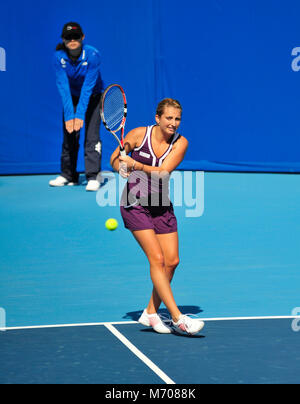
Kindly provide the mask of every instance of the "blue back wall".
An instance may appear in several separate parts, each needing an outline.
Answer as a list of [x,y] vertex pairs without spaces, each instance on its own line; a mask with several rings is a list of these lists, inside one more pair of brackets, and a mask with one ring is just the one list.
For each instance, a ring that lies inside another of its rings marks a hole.
[[[56,88],[52,59],[64,22],[75,20],[83,26],[87,43],[98,48],[102,56],[102,74],[106,85],[117,81],[125,88],[128,99],[128,118],[126,130],[154,123],[156,105],[164,96],[178,99],[183,105],[183,119],[181,133],[190,140],[190,148],[180,168],[190,170],[300,172],[300,135],[298,127],[300,112],[300,75],[298,59],[300,52],[300,30],[299,26],[300,2],[296,0],[197,0],[179,1],[153,0],[103,1],[53,0],[47,3],[37,0],[19,1],[1,3],[0,49],[0,174],[57,173],[60,169],[62,105]],[[109,169],[109,157],[115,146],[115,140],[101,126],[101,135],[103,142],[103,169]],[[81,149],[78,166],[80,171],[84,170],[83,153]]]

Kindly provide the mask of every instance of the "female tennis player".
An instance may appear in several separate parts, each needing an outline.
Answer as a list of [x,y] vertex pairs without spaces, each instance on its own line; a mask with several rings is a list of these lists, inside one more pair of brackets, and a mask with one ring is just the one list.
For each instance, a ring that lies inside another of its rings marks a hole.
[[168,180],[170,175],[183,160],[188,146],[188,140],[177,133],[181,120],[182,108],[179,102],[168,98],[159,103],[156,113],[156,125],[137,128],[129,132],[125,138],[125,147],[127,154],[131,153],[131,157],[127,155],[123,157],[119,155],[119,147],[115,150],[111,157],[111,164],[115,171],[119,171],[121,175],[130,177],[123,193],[121,211],[125,227],[129,229],[147,256],[150,266],[150,273],[154,288],[148,305],[138,321],[146,326],[152,326],[157,333],[171,333],[172,329],[167,325],[157,313],[162,302],[164,303],[171,315],[173,328],[179,333],[196,334],[203,328],[204,323],[181,313],[176,303],[170,286],[175,270],[179,263],[177,222],[172,205],[166,194],[166,188],[162,185]]
[[57,186],[72,185],[78,182],[79,175],[76,170],[79,147],[79,142],[80,130],[83,126],[85,120],[85,140],[84,144],[85,160],[85,173],[88,182],[86,188],[87,191],[98,191],[100,184],[97,178],[100,171],[101,162],[100,121],[99,107],[103,85],[100,70],[100,56],[98,50],[93,47],[82,43],[85,37],[79,23],[71,22],[64,25],[62,33],[62,40],[64,41],[57,46],[55,54],[54,63],[56,74],[56,83],[63,102],[64,118],[63,134],[64,132],[61,160],[61,175],[49,182],[49,186]]

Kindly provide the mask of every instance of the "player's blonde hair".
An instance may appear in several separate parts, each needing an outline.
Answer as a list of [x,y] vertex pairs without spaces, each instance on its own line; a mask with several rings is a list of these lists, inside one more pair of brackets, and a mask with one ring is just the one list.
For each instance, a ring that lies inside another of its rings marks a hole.
[[179,101],[176,100],[171,98],[165,98],[158,104],[156,112],[156,115],[160,117],[163,115],[165,107],[171,106],[172,107],[180,109],[181,113],[182,111],[182,107]]

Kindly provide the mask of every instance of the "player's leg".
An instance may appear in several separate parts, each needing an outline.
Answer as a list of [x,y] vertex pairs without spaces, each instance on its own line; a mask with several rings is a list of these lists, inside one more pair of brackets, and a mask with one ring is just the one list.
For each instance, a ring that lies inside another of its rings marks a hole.
[[[182,315],[174,299],[170,284],[170,278],[174,272],[175,268],[179,261],[177,255],[170,256],[169,267],[169,278],[167,274],[164,253],[160,243],[164,245],[168,238],[164,238],[160,242],[154,230],[144,230],[140,231],[134,231],[133,234],[143,249],[148,258],[150,265],[151,276],[154,287],[160,300],[163,301],[170,313],[173,321],[173,326],[178,333],[189,334],[197,334],[204,326],[204,322],[197,319],[192,319],[186,315]],[[149,322],[157,332],[161,332],[165,333],[167,331],[161,329],[161,325],[158,325],[159,329],[152,325],[150,320]],[[173,248],[176,244],[175,243],[176,235],[173,240]],[[144,324],[140,319],[139,321]]]
[[[164,265],[166,274],[169,281],[171,283],[176,269],[179,263],[179,253],[178,232],[163,234],[158,234],[156,235],[163,253],[164,259]],[[159,295],[154,287],[150,301],[147,308],[147,311],[149,314],[157,312],[162,302]]]
[[[181,314],[177,306],[171,289],[170,282],[171,270],[167,275],[164,253],[158,238],[153,230],[142,230],[140,231],[133,231],[133,234],[148,258],[150,265],[150,273],[154,288],[160,301],[163,301],[170,313],[174,321],[177,321]],[[154,303],[158,305],[158,301]]]

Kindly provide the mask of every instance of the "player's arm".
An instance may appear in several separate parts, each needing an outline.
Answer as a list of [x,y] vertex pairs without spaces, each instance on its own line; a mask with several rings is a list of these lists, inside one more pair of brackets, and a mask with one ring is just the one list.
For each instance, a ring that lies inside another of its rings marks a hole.
[[185,156],[188,147],[188,143],[187,139],[182,136],[174,143],[172,150],[166,158],[163,163],[160,167],[155,167],[143,164],[139,162],[134,161],[130,156],[122,157],[120,155],[120,160],[126,163],[129,170],[133,167],[136,170],[142,171],[149,175],[153,174],[157,174],[159,176],[163,176],[171,174],[179,165],[183,160]]
[[[137,147],[140,143],[145,134],[146,128],[142,127],[131,130],[128,134],[127,134],[124,140],[124,147],[127,155],[136,147]],[[113,153],[111,157],[110,162],[111,165],[114,170],[119,172],[120,166],[120,150],[118,146]]]

